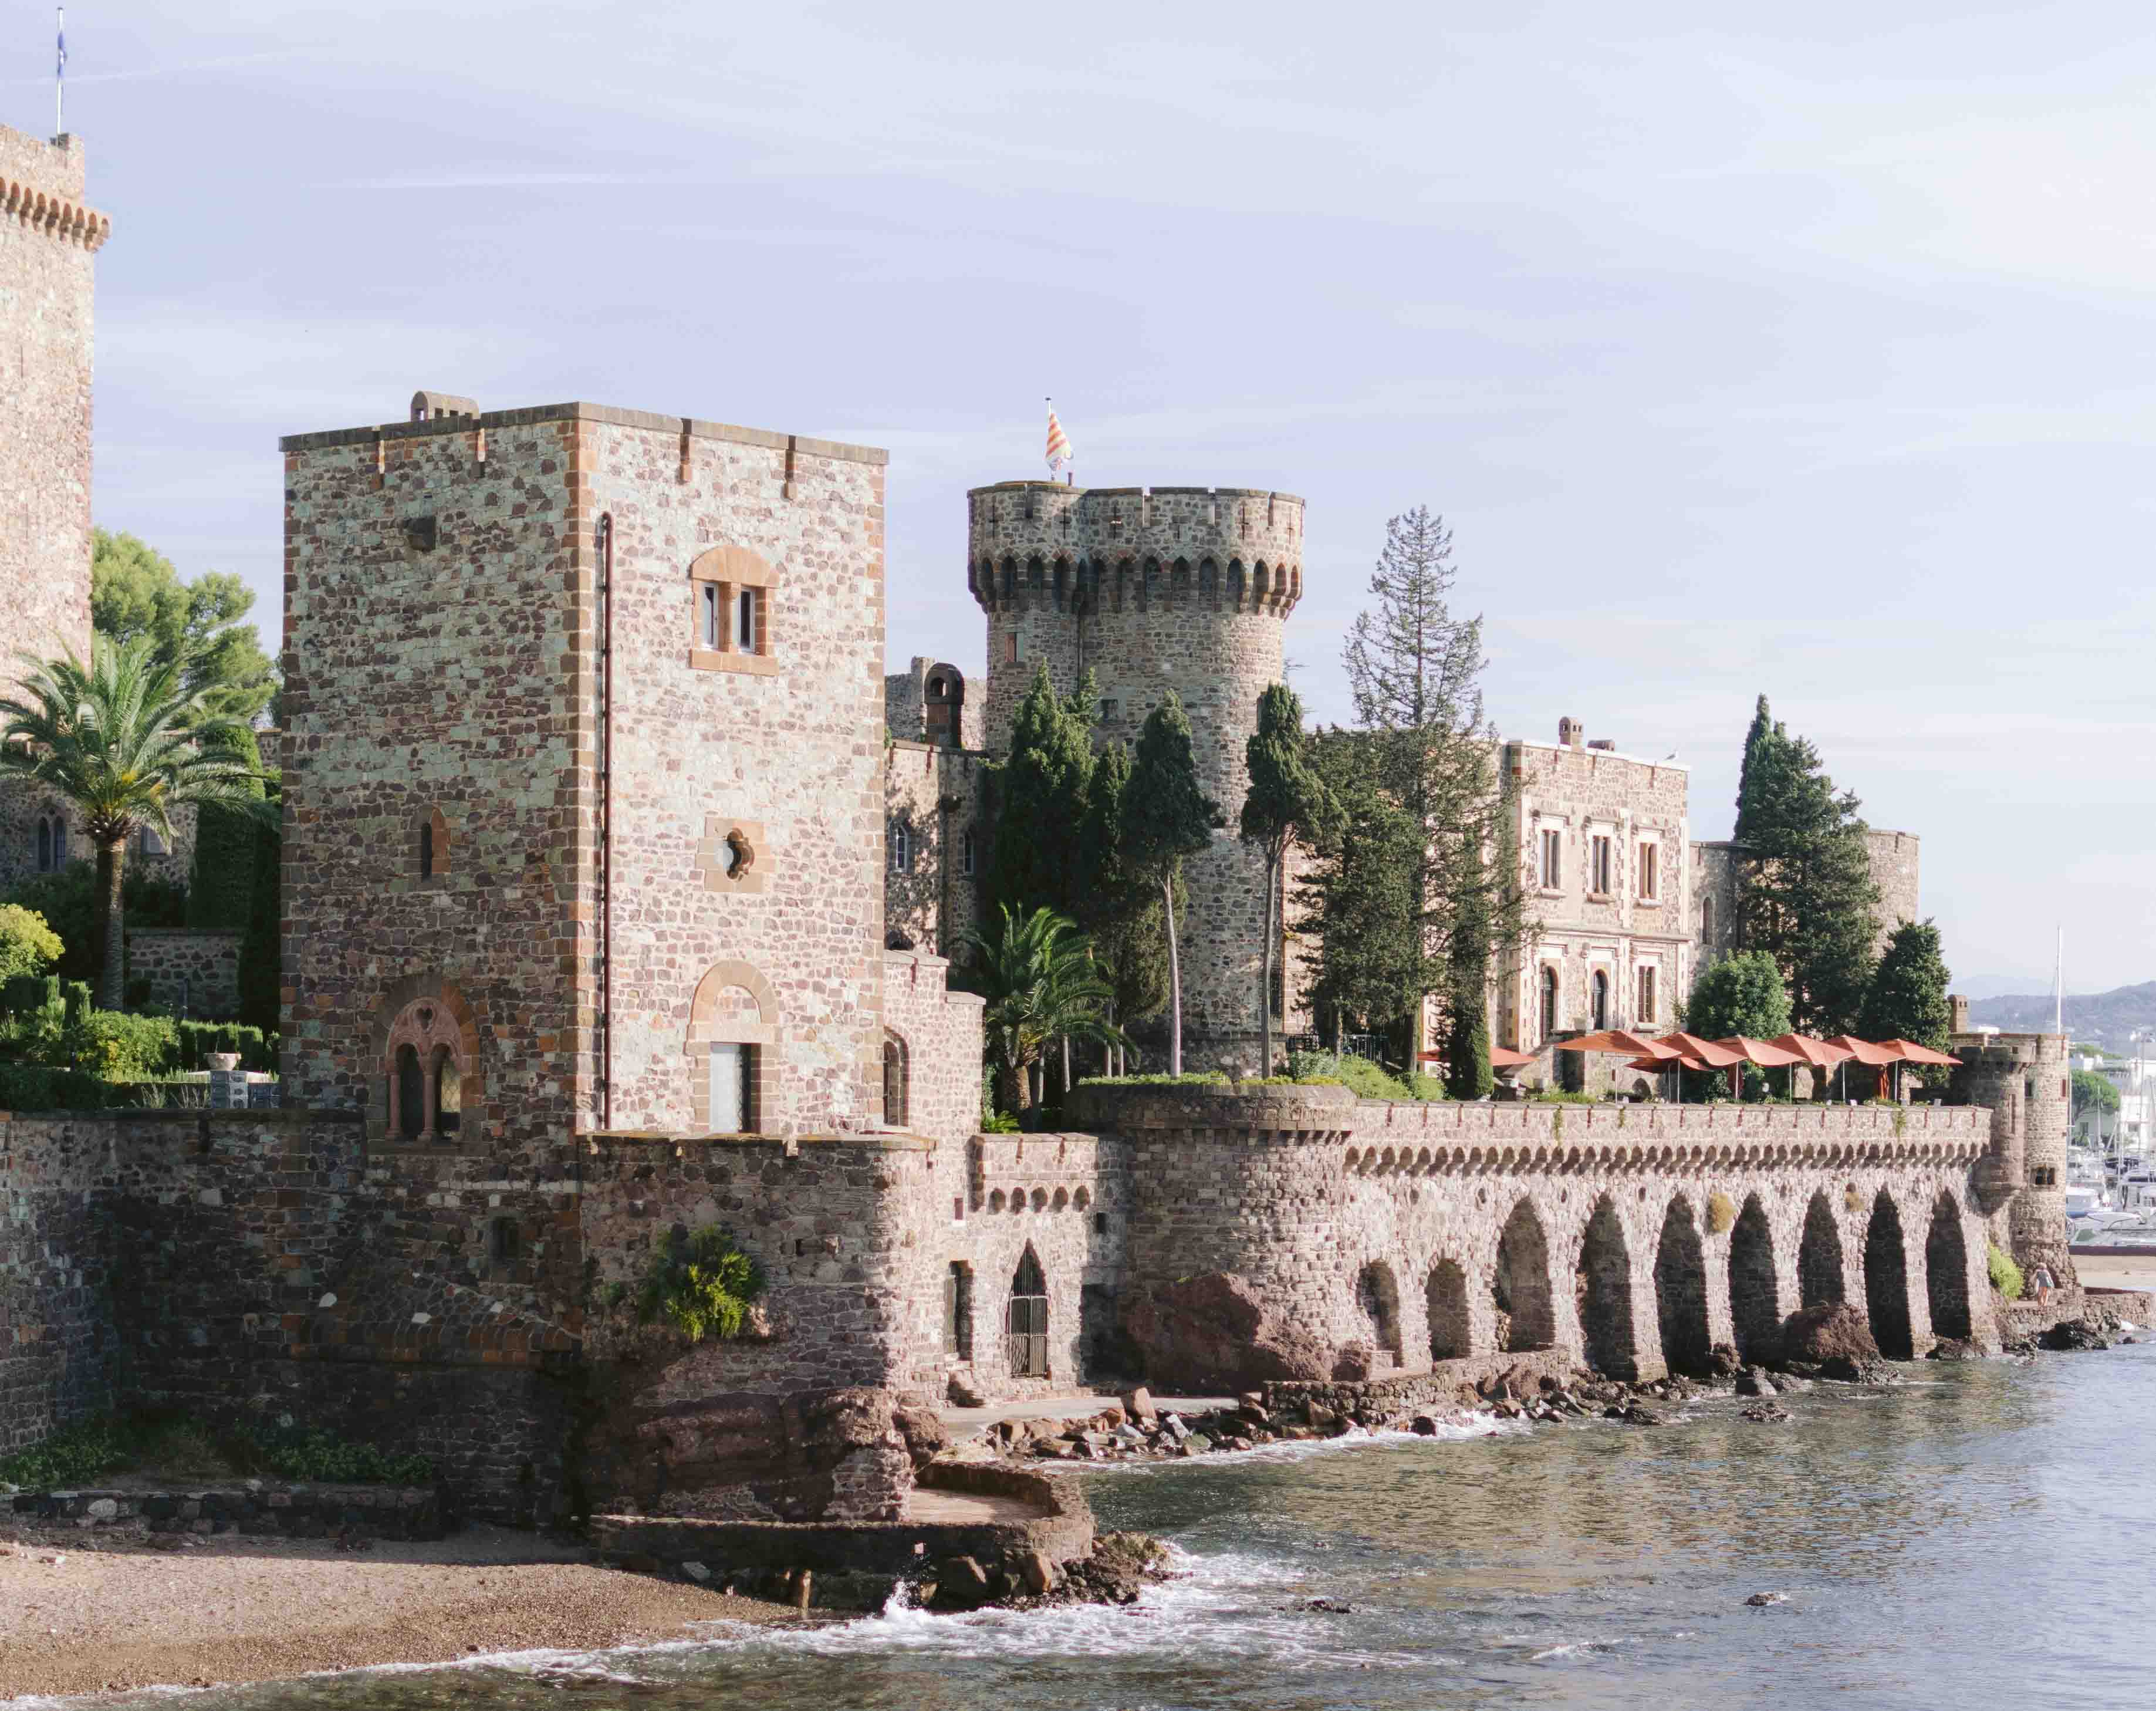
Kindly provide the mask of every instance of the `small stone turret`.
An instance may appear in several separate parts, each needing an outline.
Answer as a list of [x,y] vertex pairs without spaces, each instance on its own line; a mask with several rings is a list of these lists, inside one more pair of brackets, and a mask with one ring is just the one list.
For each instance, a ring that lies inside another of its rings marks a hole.
[[1955,1035],[1953,1047],[1963,1066],[1953,1075],[1950,1102],[1989,1107],[1992,1113],[1992,1147],[1974,1173],[1981,1208],[1990,1221],[1993,1238],[2025,1270],[2042,1262],[2061,1284],[2075,1281],[2066,1234],[2064,1184],[2071,1118],[2071,1091],[2065,1035],[1982,1034]]
[[992,753],[1006,750],[1016,707],[1043,663],[1059,692],[1070,693],[1086,669],[1094,671],[1101,699],[1100,739],[1133,745],[1147,715],[1173,688],[1189,713],[1201,784],[1230,824],[1188,869],[1191,902],[1183,950],[1186,1052],[1210,1065],[1222,1053],[1255,1063],[1261,1025],[1257,1006],[1265,914],[1264,861],[1232,830],[1249,786],[1244,757],[1263,689],[1282,678],[1282,624],[1302,593],[1303,501],[1266,490],[1184,487],[1079,489],[1043,481],[1017,481],[970,491],[968,587],[988,618],[985,742]]

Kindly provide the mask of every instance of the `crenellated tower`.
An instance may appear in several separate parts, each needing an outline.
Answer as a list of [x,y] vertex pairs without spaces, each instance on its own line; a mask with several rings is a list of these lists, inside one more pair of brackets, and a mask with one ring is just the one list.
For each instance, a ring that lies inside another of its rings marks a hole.
[[[1147,716],[1172,687],[1187,706],[1202,779],[1230,823],[1191,867],[1183,945],[1186,1055],[1199,1066],[1232,1055],[1255,1066],[1260,1028],[1256,999],[1265,914],[1263,858],[1238,839],[1234,826],[1248,787],[1244,754],[1263,689],[1282,678],[1282,624],[1301,593],[1304,501],[1270,491],[1178,487],[1081,489],[1043,481],[1017,481],[970,490],[968,582],[988,624],[987,742],[992,753],[1006,750],[1015,708],[1040,662],[1065,694],[1090,667],[1101,696],[1101,739],[1133,745]],[[1286,999],[1292,1013],[1296,984],[1291,977]]]

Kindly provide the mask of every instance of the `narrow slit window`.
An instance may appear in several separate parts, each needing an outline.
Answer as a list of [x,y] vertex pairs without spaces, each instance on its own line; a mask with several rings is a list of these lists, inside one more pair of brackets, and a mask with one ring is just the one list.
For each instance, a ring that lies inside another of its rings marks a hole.
[[708,1128],[713,1133],[737,1133],[751,1132],[753,1122],[752,1092],[755,1048],[749,1045],[727,1042],[713,1044],[711,1049]]
[[707,651],[717,651],[722,645],[719,592],[716,585],[706,583],[701,589],[701,624],[702,645]]

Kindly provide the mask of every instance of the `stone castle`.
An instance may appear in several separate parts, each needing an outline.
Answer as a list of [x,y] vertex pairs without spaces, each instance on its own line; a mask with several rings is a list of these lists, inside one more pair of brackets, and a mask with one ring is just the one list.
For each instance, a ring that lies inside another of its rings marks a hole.
[[[1212,789],[1235,803],[1241,737],[1301,586],[1301,505],[1275,494],[993,486],[973,493],[973,587],[990,619],[986,694],[938,662],[885,679],[884,454],[791,434],[577,403],[494,411],[422,391],[403,419],[285,438],[284,1103],[264,1111],[0,1114],[0,1449],[116,1405],[272,1410],[434,1461],[459,1509],[521,1521],[611,1508],[765,1522],[896,1517],[915,1476],[904,1425],[911,1400],[1064,1393],[1103,1383],[1369,1382],[1431,1397],[1513,1366],[1650,1377],[1730,1351],[1767,1357],[1799,1305],[1861,1302],[1890,1354],[2001,1334],[1984,1265],[1989,1241],[2065,1268],[2063,1041],[1971,1035],[1952,1104],[1914,1107],[1375,1104],[1327,1087],[1080,1089],[1062,1133],[980,1134],[981,1004],[947,989],[940,938],[972,906],[980,768],[1034,658],[1064,677],[1092,663],[1122,732],[1172,683],[1191,701]],[[1517,1036],[1548,1033],[1539,983],[1553,965],[1563,1026],[1589,1002],[1665,1005],[1696,948],[1681,775],[1567,735],[1556,748],[1512,744],[1528,828],[1559,833],[1547,940],[1511,991]],[[74,521],[8,543],[7,640],[28,646],[85,608],[90,254],[106,224],[81,208],[81,153],[1,133],[0,348],[33,364],[7,431],[73,449],[8,465],[9,513]],[[637,1323],[634,1292],[679,1233],[726,1227],[768,1280],[742,1336],[689,1344]],[[1194,1012],[1232,1042],[1254,1015],[1252,870],[1226,841],[1194,883]],[[68,332],[52,320],[55,280],[74,281]]]

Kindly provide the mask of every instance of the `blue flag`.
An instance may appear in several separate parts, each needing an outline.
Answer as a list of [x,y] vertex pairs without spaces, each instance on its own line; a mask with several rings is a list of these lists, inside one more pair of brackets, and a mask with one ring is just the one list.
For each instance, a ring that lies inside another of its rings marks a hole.
[[57,54],[56,76],[64,77],[67,61],[67,53],[64,39],[64,20],[59,28],[57,40]]

